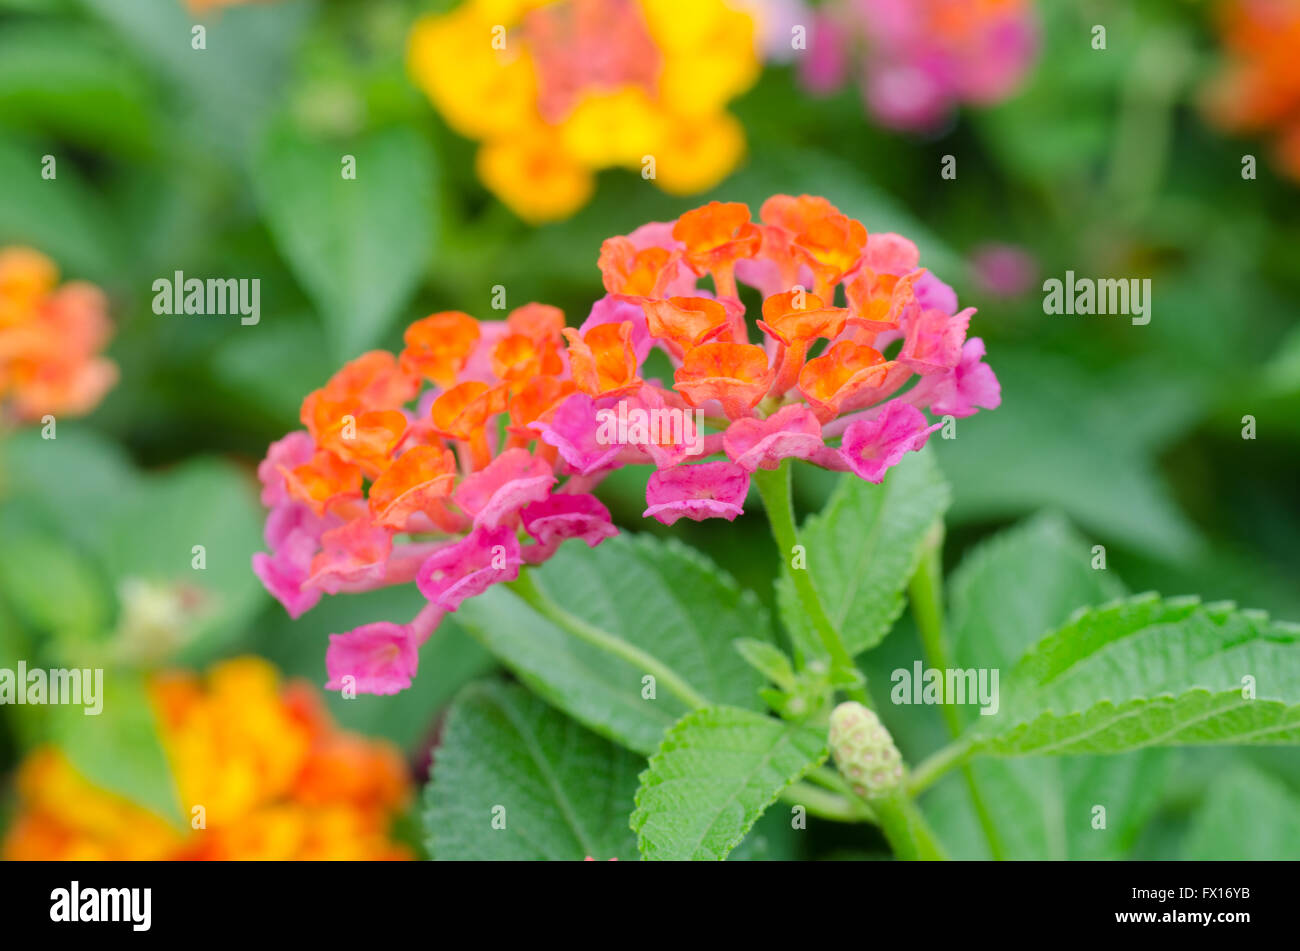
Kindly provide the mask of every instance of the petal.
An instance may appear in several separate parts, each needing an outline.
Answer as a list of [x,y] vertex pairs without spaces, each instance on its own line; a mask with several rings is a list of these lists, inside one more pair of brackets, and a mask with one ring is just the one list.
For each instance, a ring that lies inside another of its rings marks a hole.
[[841,455],[852,471],[860,477],[874,483],[880,483],[888,469],[899,462],[906,452],[919,450],[924,446],[930,433],[940,428],[941,422],[928,426],[925,415],[913,406],[897,401],[891,401],[883,406],[874,418],[854,421],[845,431],[841,446]]
[[360,626],[352,631],[330,635],[325,661],[329,678],[325,689],[342,690],[344,677],[354,678],[353,686],[358,694],[392,695],[410,687],[418,665],[418,651],[413,634],[408,626],[384,621]]
[[453,498],[457,505],[473,518],[476,527],[492,529],[512,519],[524,505],[545,499],[556,479],[549,464],[522,448],[513,448],[502,453],[483,469],[466,477],[454,492]]
[[621,446],[601,432],[602,422],[594,401],[586,393],[575,393],[566,398],[549,418],[531,423],[530,428],[538,432],[542,441],[556,448],[565,462],[581,475],[588,475],[600,471],[617,467],[617,459]]
[[516,580],[521,561],[520,545],[514,531],[510,527],[502,526],[494,529],[476,528],[461,540],[439,549],[429,556],[421,566],[416,577],[417,586],[425,597],[445,610],[454,611],[466,599],[482,593],[495,583]]
[[766,419],[743,418],[732,421],[724,436],[724,449],[729,459],[748,473],[760,468],[775,469],[785,457],[808,459],[816,454],[824,445],[821,433],[821,426],[813,412],[805,406],[789,405]]
[[595,496],[581,493],[557,493],[540,502],[529,505],[521,512],[524,529],[538,544],[523,548],[524,557],[534,565],[549,559],[563,541],[573,538],[580,539],[593,548],[605,539],[619,534],[612,524],[609,511]]
[[650,476],[647,485],[647,508],[643,513],[643,517],[653,517],[667,526],[684,517],[697,521],[720,516],[730,521],[743,512],[743,503],[748,492],[750,477],[748,472],[733,463],[719,461],[694,465],[681,465],[657,471]]

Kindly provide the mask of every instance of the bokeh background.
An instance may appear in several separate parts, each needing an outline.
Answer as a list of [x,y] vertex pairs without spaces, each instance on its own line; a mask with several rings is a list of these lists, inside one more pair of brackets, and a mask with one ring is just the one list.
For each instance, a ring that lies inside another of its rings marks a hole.
[[[756,83],[728,105],[745,130],[747,155],[720,184],[699,196],[670,196],[624,168],[599,172],[593,198],[566,220],[531,226],[490,195],[474,174],[475,143],[452,131],[407,74],[407,34],[419,16],[451,5],[400,0],[286,0],[220,9],[199,19],[178,0],[0,0],[0,245],[24,244],[50,255],[66,279],[88,279],[108,293],[120,381],[91,415],[58,421],[56,441],[42,440],[39,426],[10,427],[0,439],[0,666],[204,667],[224,658],[256,653],[288,675],[323,685],[325,636],[373,619],[409,620],[421,599],[413,586],[326,601],[297,623],[265,594],[248,561],[264,545],[254,469],[269,443],[297,425],[299,401],[346,360],[371,347],[398,349],[405,324],[432,311],[458,309],[488,319],[493,286],[505,286],[512,307],[534,299],[561,306],[575,326],[603,291],[595,259],[601,241],[716,198],[758,205],[773,192],[822,194],[873,231],[901,231],[922,247],[922,261],[980,311],[974,321],[1002,385],[1002,408],[961,422],[958,439],[931,441],[953,490],[946,560],[950,567],[990,533],[1044,510],[1061,514],[1088,544],[1100,544],[1129,589],[1226,599],[1300,620],[1300,185],[1279,173],[1267,135],[1227,135],[1207,119],[1203,90],[1224,65],[1214,3],[1057,0],[1036,4],[1041,51],[1011,98],[990,107],[964,107],[922,133],[890,130],[868,115],[855,85],[814,96],[799,82],[799,62],[767,63]],[[0,831],[14,808],[12,774],[25,753],[51,738],[97,783],[144,805],[165,798],[168,776],[147,717],[121,717],[92,740],[53,707],[0,709]],[[397,696],[325,701],[341,727],[397,744],[418,781],[442,710],[461,685],[494,669],[493,660],[449,618],[423,651],[416,687]],[[1226,770],[1244,770],[1288,796],[1300,796],[1300,762],[1293,752],[1180,751],[1168,768],[1154,817],[1132,844],[1133,856],[1178,857],[1210,783]],[[622,470],[600,490],[623,530],[678,534],[770,602],[777,557],[759,506],[737,521],[658,527],[640,520],[645,473]],[[1066,273],[1152,279],[1152,321],[1044,315],[1040,282]],[[261,279],[261,320],[154,315],[152,281],[175,273]],[[818,858],[874,848],[869,832],[820,831],[795,843],[773,832],[768,853]],[[1001,282],[988,268],[989,245],[1013,245],[1033,280]],[[813,473],[797,485],[801,507],[816,509],[830,485]],[[880,653],[900,657],[913,635],[906,617]],[[415,805],[394,833],[419,854]],[[123,708],[141,704],[140,686],[115,677]],[[340,154],[358,155],[358,181],[338,181]],[[193,23],[206,24],[206,50],[190,48]],[[57,180],[41,179],[43,155],[57,155]],[[1242,178],[1243,155],[1257,156],[1258,178]],[[1091,45],[1094,24],[1107,26],[1106,50]],[[190,567],[196,544],[206,546],[206,570]],[[956,179],[939,175],[945,155],[956,157]],[[1254,440],[1241,435],[1246,415],[1257,421]]]

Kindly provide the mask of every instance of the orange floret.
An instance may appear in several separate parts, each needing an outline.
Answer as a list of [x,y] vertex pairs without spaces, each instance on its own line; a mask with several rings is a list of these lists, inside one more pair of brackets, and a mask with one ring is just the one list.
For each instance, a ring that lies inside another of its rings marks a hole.
[[730,319],[723,305],[714,300],[698,297],[673,297],[666,300],[647,300],[643,306],[649,332],[652,337],[670,340],[680,354],[702,343],[724,337],[730,332]]
[[654,296],[660,289],[660,282],[674,256],[673,252],[665,248],[651,247],[638,251],[632,241],[624,236],[617,236],[605,240],[602,244],[598,261],[605,289],[610,293],[632,296]]
[[766,394],[775,376],[762,347],[746,344],[716,342],[699,345],[686,353],[683,365],[675,373],[676,389],[694,406],[700,406],[709,400],[717,399],[730,419],[746,415]]
[[842,403],[866,389],[879,387],[883,382],[891,364],[874,348],[845,340],[836,343],[823,355],[808,361],[798,375],[798,388],[812,407],[819,420],[824,424],[839,414]]
[[400,365],[407,373],[422,376],[444,387],[452,385],[458,372],[462,369],[480,336],[479,323],[470,315],[457,311],[434,313],[408,326],[404,336],[405,347],[400,356]]
[[318,450],[309,462],[288,470],[282,470],[287,488],[291,495],[308,504],[319,515],[345,501],[360,498],[362,486],[362,472],[359,466],[344,461],[328,450]]
[[368,499],[370,510],[378,524],[402,531],[412,515],[422,511],[438,524],[446,512],[441,501],[450,495],[455,482],[457,469],[454,455],[449,449],[419,444],[402,454],[370,487]]
[[395,409],[363,412],[355,416],[346,413],[336,425],[321,433],[319,443],[322,449],[328,450],[345,462],[358,466],[367,477],[376,478],[390,465],[392,452],[402,438],[407,426],[407,420],[404,414]]
[[743,203],[724,203],[713,201],[702,207],[689,211],[680,216],[672,230],[673,237],[687,246],[683,258],[698,274],[711,273],[715,283],[715,292],[720,296],[737,296],[733,273],[735,264],[739,259],[751,257],[761,244],[762,236],[758,226],[751,221],[749,208]]
[[594,397],[624,395],[637,389],[642,382],[638,374],[638,361],[631,339],[632,325],[628,320],[617,324],[612,323],[597,325],[580,336],[577,330],[565,328],[564,335],[569,345],[568,353],[573,381],[578,389]]

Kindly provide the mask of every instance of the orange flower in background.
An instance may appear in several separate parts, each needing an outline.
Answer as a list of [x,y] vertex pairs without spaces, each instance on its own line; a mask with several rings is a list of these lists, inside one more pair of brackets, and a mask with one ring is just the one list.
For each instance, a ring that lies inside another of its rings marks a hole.
[[[205,677],[190,673],[166,673],[153,678],[149,690],[163,746],[186,822],[180,827],[86,780],[60,750],[45,746],[29,755],[19,768],[17,812],[2,847],[7,860],[363,860],[411,858],[408,848],[390,838],[391,819],[410,801],[410,779],[399,753],[388,744],[339,731],[315,691],[301,683],[281,684],[273,667],[256,657],[218,663]],[[190,828],[200,806],[205,828]]]
[[1283,173],[1300,182],[1300,56],[1300,3],[1295,0],[1227,0],[1217,7],[1215,21],[1225,52],[1225,64],[1205,91],[1205,108],[1212,122],[1233,133],[1273,135],[1276,160]]
[[113,332],[107,314],[107,301],[101,290],[83,281],[58,285],[58,270],[50,259],[36,251],[19,247],[0,249],[0,421],[7,417],[23,423],[40,419],[45,415],[81,415],[93,409],[117,380],[118,372],[115,364],[99,355]]
[[712,187],[735,168],[744,152],[744,131],[725,110],[727,103],[755,83],[760,68],[754,17],[721,0],[523,0],[505,4],[491,0],[466,0],[446,14],[423,17],[413,28],[408,43],[408,66],[413,78],[454,131],[481,142],[476,169],[486,187],[525,220],[536,222],[566,218],[591,198],[596,170],[612,167],[635,168],[669,194],[691,194]]

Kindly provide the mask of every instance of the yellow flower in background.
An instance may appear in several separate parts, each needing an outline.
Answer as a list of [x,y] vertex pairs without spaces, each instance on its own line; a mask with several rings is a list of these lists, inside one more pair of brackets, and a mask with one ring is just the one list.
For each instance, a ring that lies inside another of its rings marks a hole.
[[166,673],[151,681],[150,692],[164,748],[187,821],[201,805],[205,829],[178,828],[145,809],[84,779],[64,754],[51,746],[36,750],[21,765],[17,779],[18,809],[1,851],[8,860],[375,859],[409,858],[407,849],[389,838],[391,817],[410,799],[410,780],[403,760],[390,745],[343,732],[334,725],[315,690],[300,682],[282,686],[273,667],[258,658],[244,658],[217,664],[205,678],[191,673]]
[[754,18],[721,0],[468,0],[448,13],[418,20],[409,37],[408,60],[412,77],[455,132],[481,142],[476,170],[487,188],[526,221],[537,222],[566,218],[590,199],[596,170],[612,167],[635,168],[671,194],[690,194],[714,186],[735,168],[745,151],[743,130],[725,106],[755,82],[760,70]]

